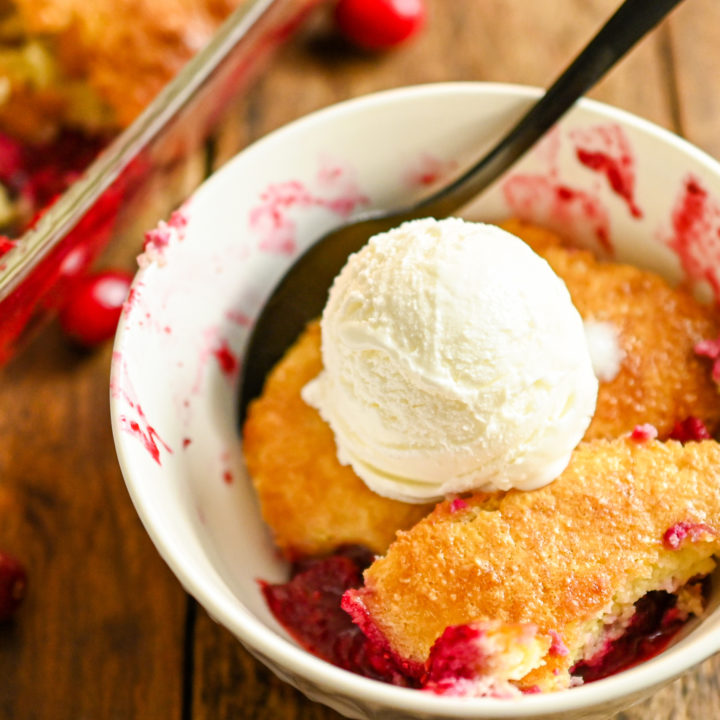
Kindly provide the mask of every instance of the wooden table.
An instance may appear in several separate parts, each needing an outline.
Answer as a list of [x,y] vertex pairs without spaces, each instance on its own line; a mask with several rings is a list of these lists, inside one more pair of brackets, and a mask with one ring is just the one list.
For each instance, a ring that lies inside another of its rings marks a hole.
[[[0,628],[0,719],[5,720],[209,719],[246,718],[253,720],[338,718],[338,714],[310,702],[259,665],[185,593],[158,556],[132,508],[116,462],[108,417],[109,345],[89,355],[69,348],[56,327],[50,326],[0,376],[0,546],[23,558],[30,571],[28,599],[15,621]],[[546,85],[616,6],[615,0],[430,0],[430,22],[422,37],[393,53],[373,58],[348,50],[329,33],[327,19],[320,12],[278,57],[249,95],[239,127],[247,142],[298,116],[341,99],[393,86],[443,80],[490,80]],[[680,134],[716,156],[720,156],[720,8],[717,0],[689,0],[592,93],[595,97],[634,112]],[[619,717],[625,720],[720,719],[719,660],[712,660]],[[135,239],[111,250],[111,262],[130,265],[139,241]]]

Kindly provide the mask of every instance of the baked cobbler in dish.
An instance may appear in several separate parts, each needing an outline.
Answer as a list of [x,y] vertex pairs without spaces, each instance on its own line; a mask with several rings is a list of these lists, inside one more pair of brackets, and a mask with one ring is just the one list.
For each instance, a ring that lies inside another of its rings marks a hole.
[[51,200],[66,188],[111,137],[129,124],[193,54],[198,51],[241,0],[92,0],[0,0],[0,234],[18,236]]
[[251,403],[243,433],[245,458],[266,520],[281,551],[294,563],[290,582],[262,587],[277,620],[305,647],[340,666],[377,679],[441,693],[503,697],[564,689],[614,673],[662,650],[690,616],[702,615],[719,546],[720,512],[720,448],[713,438],[720,424],[720,404],[709,361],[697,348],[720,333],[715,313],[682,288],[673,288],[654,273],[597,258],[543,229],[513,220],[503,226],[525,240],[562,278],[584,323],[589,344],[599,344],[597,405],[586,433],[563,472],[551,483],[539,489],[457,493],[438,503],[409,503],[375,494],[338,455],[333,432],[315,408],[304,402],[300,392],[322,370],[321,329],[313,322],[269,375],[262,396]]
[[193,54],[205,44],[223,19],[240,4],[240,0],[96,0],[90,3],[79,0],[1,0],[0,5],[0,130],[30,141],[46,141],[62,128],[75,128],[93,134],[111,131],[127,126]]

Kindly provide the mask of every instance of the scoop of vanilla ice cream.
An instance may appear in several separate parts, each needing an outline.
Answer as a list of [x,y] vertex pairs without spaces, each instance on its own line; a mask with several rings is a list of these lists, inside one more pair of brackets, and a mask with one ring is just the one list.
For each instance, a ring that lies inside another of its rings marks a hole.
[[453,218],[443,220],[425,219],[405,223],[392,231],[374,236],[362,250],[352,256],[335,280],[321,320],[323,371],[303,389],[303,399],[318,410],[334,432],[340,461],[351,466],[359,477],[378,494],[410,502],[423,502],[466,490],[533,489],[552,481],[567,465],[571,452],[585,432],[595,408],[597,388],[582,321],[561,278],[521,240],[497,227]]

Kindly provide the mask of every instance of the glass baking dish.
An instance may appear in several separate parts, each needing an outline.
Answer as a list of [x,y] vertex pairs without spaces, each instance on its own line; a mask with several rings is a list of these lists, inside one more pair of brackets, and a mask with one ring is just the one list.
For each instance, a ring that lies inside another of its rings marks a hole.
[[27,336],[62,305],[68,286],[88,269],[101,251],[116,238],[142,238],[142,232],[170,213],[202,180],[206,172],[207,144],[230,122],[247,86],[274,48],[283,43],[318,0],[247,0],[219,29],[209,44],[197,54],[127,129],[116,137],[57,201],[21,237],[0,243],[0,365],[10,359]]

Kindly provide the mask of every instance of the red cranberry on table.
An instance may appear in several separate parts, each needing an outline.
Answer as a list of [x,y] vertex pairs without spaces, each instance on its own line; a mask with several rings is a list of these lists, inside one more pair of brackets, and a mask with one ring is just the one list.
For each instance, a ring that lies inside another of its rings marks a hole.
[[62,328],[69,337],[83,346],[92,347],[113,337],[121,314],[124,301],[127,296],[132,278],[132,274],[119,270],[107,270],[89,275],[81,279],[71,288],[66,303],[61,310],[59,319]]
[[27,576],[23,565],[11,555],[0,551],[0,622],[8,620],[16,611],[24,598],[27,585]]
[[389,49],[408,39],[423,27],[426,17],[425,0],[338,0],[335,10],[335,20],[340,33],[350,41],[361,48],[373,51]]

